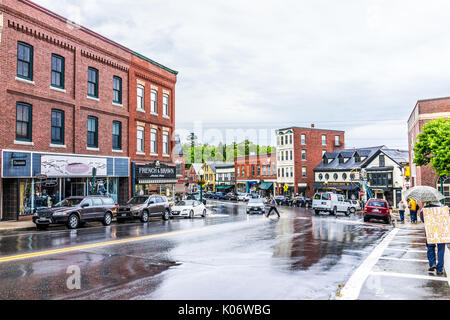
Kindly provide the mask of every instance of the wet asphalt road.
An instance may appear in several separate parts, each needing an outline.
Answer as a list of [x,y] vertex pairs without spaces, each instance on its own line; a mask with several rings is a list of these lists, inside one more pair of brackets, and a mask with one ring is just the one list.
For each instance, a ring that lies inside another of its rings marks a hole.
[[[267,219],[260,215],[247,215],[243,204],[210,201],[208,205],[208,214],[207,218],[177,219],[166,222],[157,219],[146,224],[138,222],[119,225],[115,223],[108,227],[93,223],[77,230],[67,230],[62,227],[52,228],[47,231],[5,232],[0,234],[0,299],[234,299],[335,299],[340,287],[345,284],[355,270],[393,227],[375,223],[362,223],[359,215],[331,217],[326,215],[314,216],[311,211],[303,208],[281,208],[282,217]],[[448,284],[439,281],[437,290],[428,280],[409,290],[409,299],[433,297],[446,297]],[[372,299],[389,298],[389,288],[396,288],[391,279],[383,277],[385,291],[379,296],[379,288],[366,283],[361,293],[361,298]],[[66,283],[74,270],[80,270],[80,289],[70,289]],[[26,259],[17,259],[14,255],[27,254]],[[55,249],[62,249],[61,253],[48,252]],[[396,263],[386,259],[383,263]],[[405,279],[400,279],[398,283],[404,283]],[[378,292],[371,292],[372,287]]]

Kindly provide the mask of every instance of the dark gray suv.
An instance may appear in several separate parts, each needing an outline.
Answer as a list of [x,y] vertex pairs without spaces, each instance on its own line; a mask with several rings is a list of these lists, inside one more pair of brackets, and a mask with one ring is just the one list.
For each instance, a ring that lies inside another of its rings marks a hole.
[[118,213],[116,218],[118,223],[121,223],[127,220],[139,219],[144,223],[148,222],[150,217],[162,217],[163,220],[168,220],[170,217],[170,205],[166,197],[158,195],[151,195],[149,196],[136,196],[132,198],[125,204],[119,206]]
[[102,196],[88,196],[86,197],[70,197],[65,199],[54,206],[54,207],[42,210],[33,216],[33,221],[36,225],[38,229],[46,229],[51,224],[65,224],[70,229],[75,229],[89,221],[100,221],[106,226],[110,225],[113,218],[116,213],[117,206],[115,204],[113,198]]

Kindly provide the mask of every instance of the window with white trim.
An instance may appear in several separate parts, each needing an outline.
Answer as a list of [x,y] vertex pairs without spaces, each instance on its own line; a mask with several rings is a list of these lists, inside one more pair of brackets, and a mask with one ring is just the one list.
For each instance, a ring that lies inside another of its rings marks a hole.
[[151,113],[157,113],[157,91],[155,90],[151,90]]
[[144,152],[144,131],[145,131],[144,127],[140,126],[137,126],[137,151],[140,152]]
[[157,153],[157,133],[156,129],[152,129],[151,132],[150,137],[151,149],[151,153]]
[[168,155],[169,153],[169,134],[166,130],[164,133],[163,131],[163,153],[164,155]]
[[163,96],[163,115],[169,117],[169,95],[165,94]]
[[140,110],[145,110],[144,98],[145,90],[144,86],[140,85],[138,85],[137,90],[137,109]]

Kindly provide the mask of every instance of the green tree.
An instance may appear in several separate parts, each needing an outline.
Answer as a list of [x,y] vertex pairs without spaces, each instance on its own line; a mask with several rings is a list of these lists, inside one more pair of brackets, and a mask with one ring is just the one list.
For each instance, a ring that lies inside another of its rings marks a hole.
[[423,126],[422,132],[418,136],[414,148],[415,157],[414,158],[414,163],[419,166],[425,166],[429,164],[435,170],[438,177],[450,175],[450,119],[437,119],[429,122]]

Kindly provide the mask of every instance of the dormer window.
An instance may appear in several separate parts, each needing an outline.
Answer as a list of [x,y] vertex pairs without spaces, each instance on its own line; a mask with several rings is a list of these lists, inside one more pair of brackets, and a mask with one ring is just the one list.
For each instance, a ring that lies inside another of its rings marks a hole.
[[323,164],[328,164],[328,159],[324,154],[323,160]]
[[344,159],[342,155],[340,153],[338,157],[339,164],[343,164],[344,163]]
[[355,153],[355,157],[354,155],[355,159],[355,161],[356,163],[361,162],[361,158],[358,153]]

